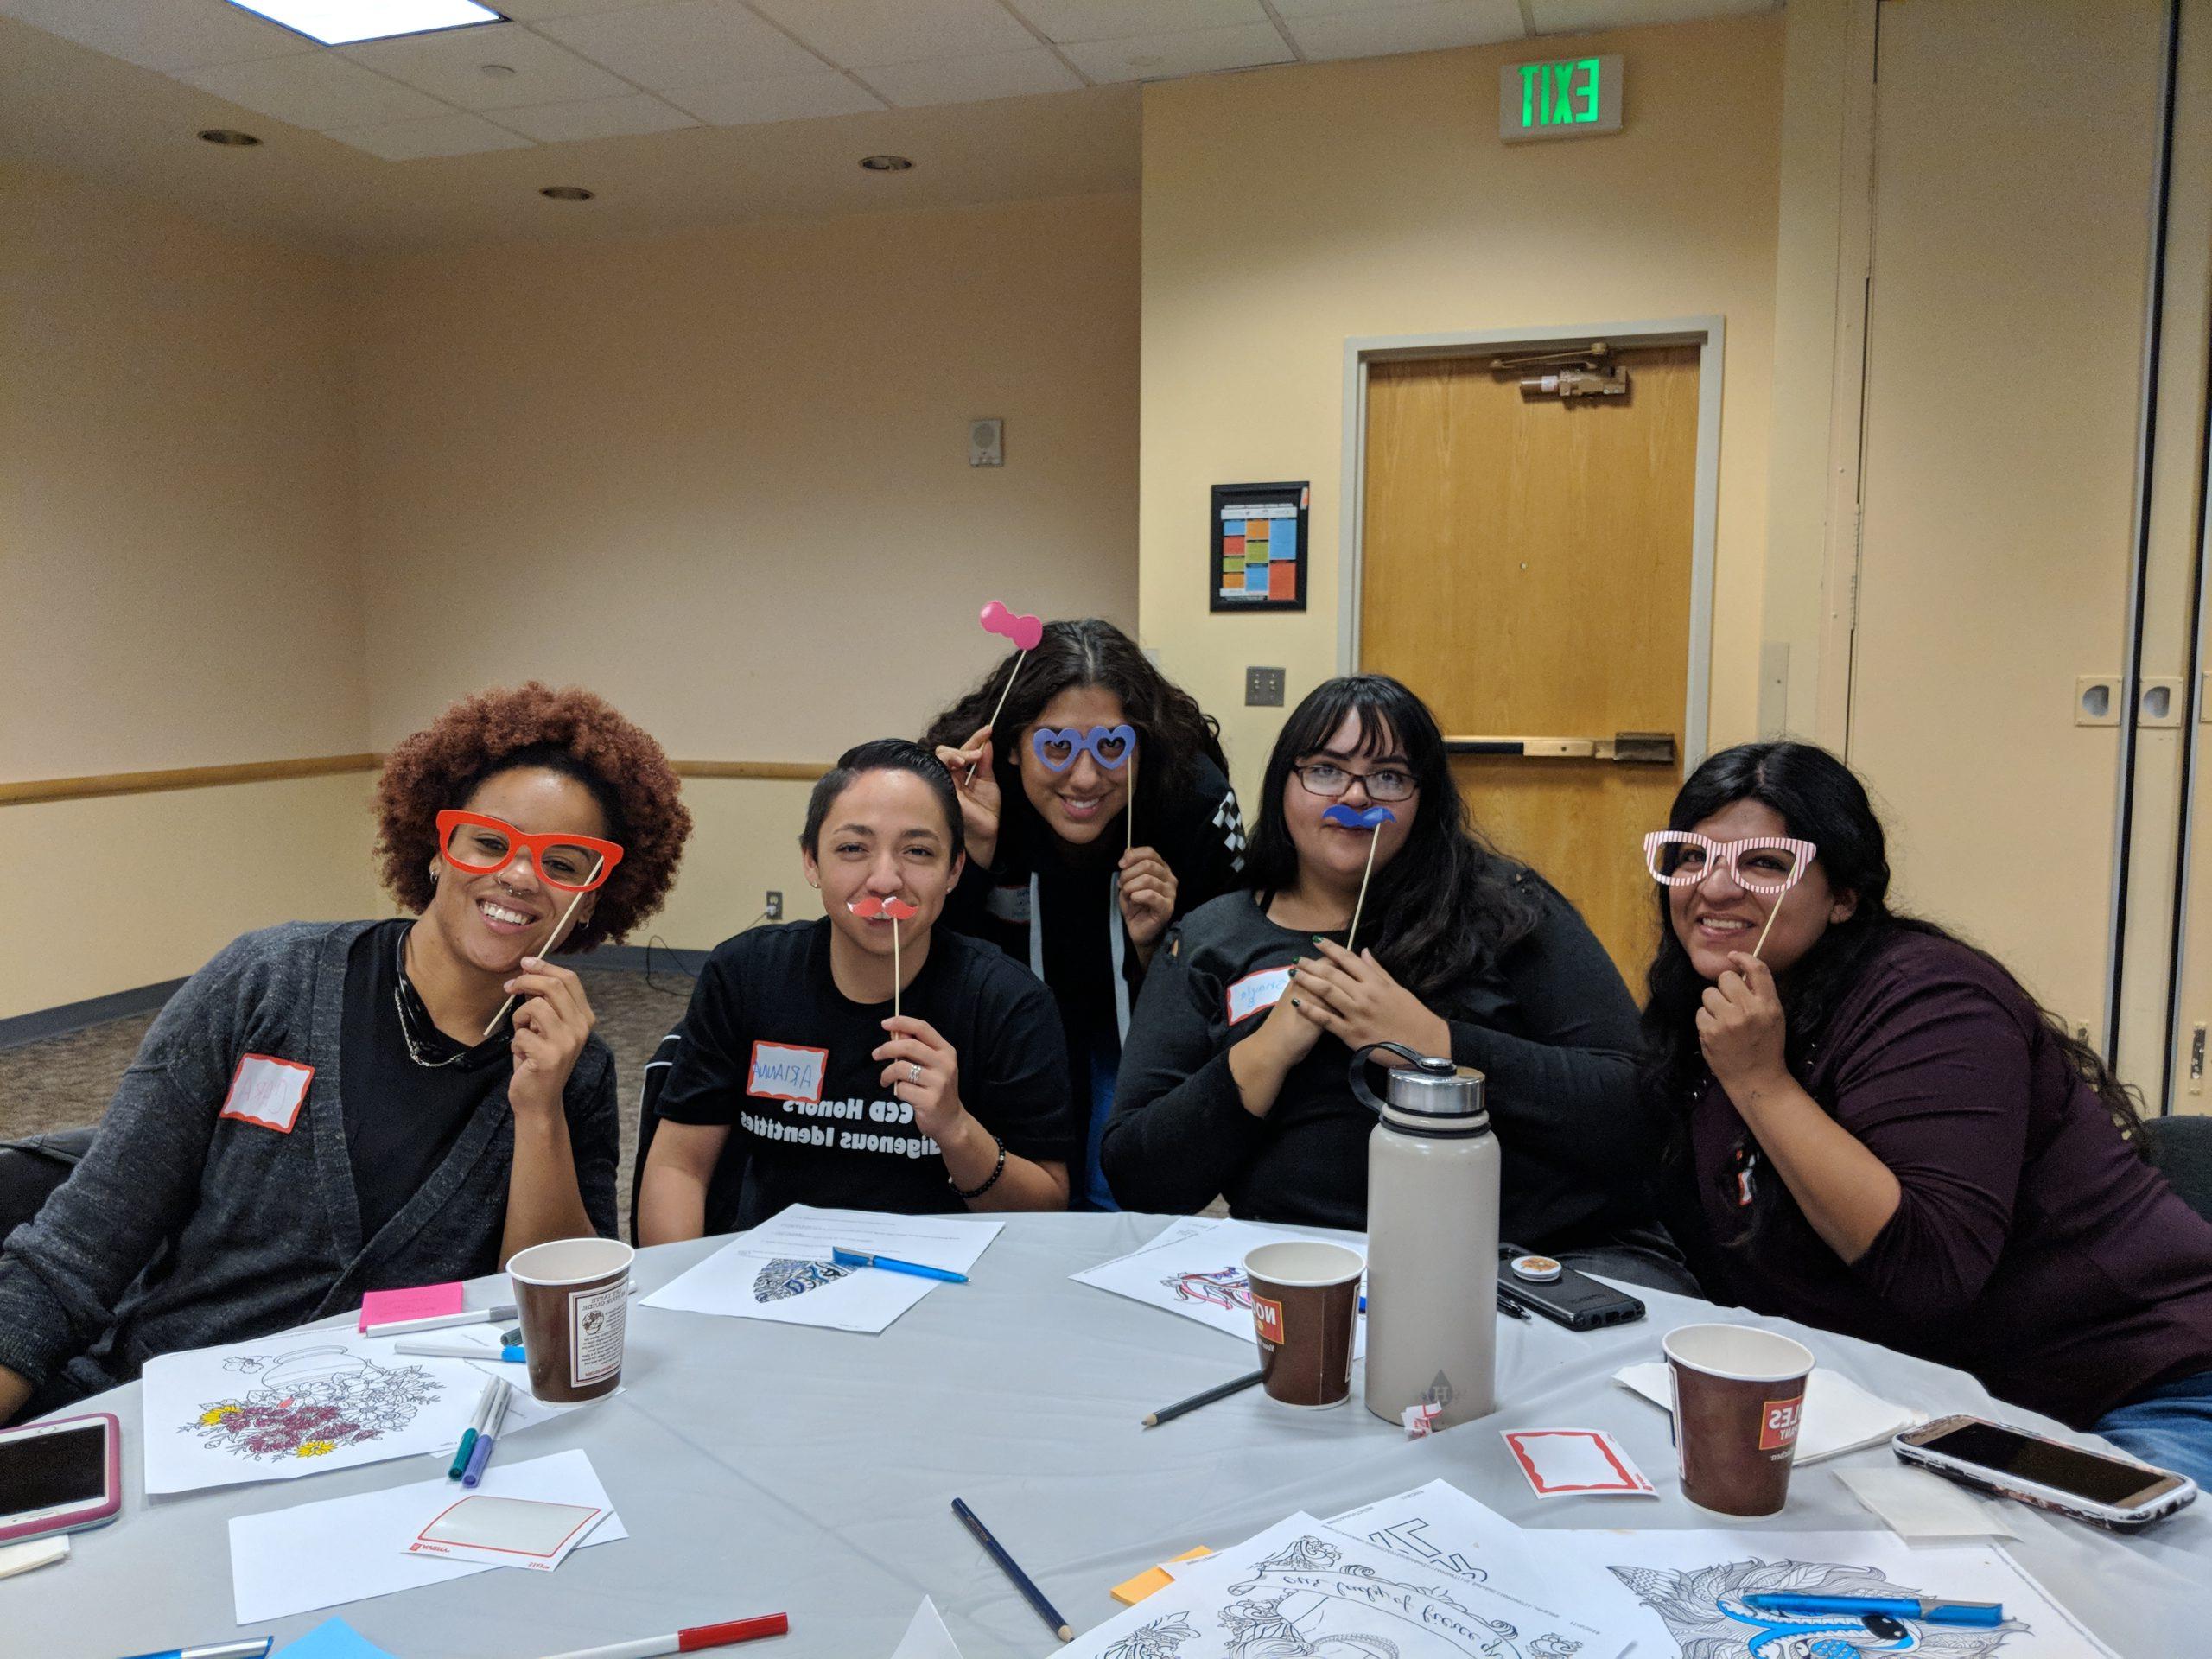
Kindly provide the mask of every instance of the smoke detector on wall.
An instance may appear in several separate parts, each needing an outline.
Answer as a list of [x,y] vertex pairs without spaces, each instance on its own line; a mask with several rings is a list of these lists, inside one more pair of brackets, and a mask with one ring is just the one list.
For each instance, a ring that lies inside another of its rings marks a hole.
[[1003,463],[1003,420],[989,416],[971,421],[969,432],[969,463],[971,467],[1001,467]]

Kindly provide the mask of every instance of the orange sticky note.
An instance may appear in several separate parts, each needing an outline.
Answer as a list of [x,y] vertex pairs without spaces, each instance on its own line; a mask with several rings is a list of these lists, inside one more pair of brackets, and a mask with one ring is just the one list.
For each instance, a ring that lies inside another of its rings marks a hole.
[[[1163,1567],[1155,1567],[1113,1587],[1110,1592],[1115,1599],[1126,1605],[1134,1605],[1169,1586],[1174,1581]],[[1213,1553],[1206,1547],[1198,1547],[1172,1559],[1176,1563],[1204,1558]]]

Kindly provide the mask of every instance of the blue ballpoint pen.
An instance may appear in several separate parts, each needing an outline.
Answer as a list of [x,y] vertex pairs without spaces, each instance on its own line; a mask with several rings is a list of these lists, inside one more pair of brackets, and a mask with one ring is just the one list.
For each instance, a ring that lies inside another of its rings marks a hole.
[[264,1659],[273,1647],[274,1637],[265,1637],[218,1643],[176,1649],[131,1656],[131,1659]]
[[968,1276],[958,1273],[890,1257],[834,1247],[833,1260],[838,1265],[848,1267],[868,1267],[949,1282],[969,1283]]
[[1802,1616],[1855,1618],[1872,1613],[1915,1620],[1923,1624],[1958,1626],[1996,1627],[2005,1621],[2002,1605],[1899,1598],[1831,1596],[1771,1592],[1748,1594],[1742,1599],[1746,1605],[1757,1611]]

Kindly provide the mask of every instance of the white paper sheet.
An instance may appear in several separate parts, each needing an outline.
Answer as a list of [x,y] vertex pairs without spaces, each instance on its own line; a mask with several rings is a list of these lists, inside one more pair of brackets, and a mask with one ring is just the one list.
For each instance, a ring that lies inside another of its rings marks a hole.
[[1891,1466],[1835,1471],[1836,1478],[1863,1504],[1904,1539],[1916,1541],[1977,1537],[2018,1537],[2005,1515],[2005,1501],[1980,1497],[1960,1484],[1929,1471],[1896,1464]]
[[[442,1478],[378,1491],[231,1518],[229,1530],[236,1619],[245,1625],[501,1568],[407,1554],[404,1544],[430,1518],[452,1503],[457,1485]],[[477,1491],[484,1494],[608,1507],[611,1503],[586,1453],[579,1448],[528,1461],[489,1465]],[[581,1548],[591,1548],[628,1536],[619,1515],[610,1514],[587,1535]]]
[[371,1339],[342,1328],[295,1332],[232,1344],[157,1356],[143,1368],[143,1486],[148,1493],[168,1493],[237,1484],[289,1478],[454,1447],[476,1408],[484,1376],[467,1361],[398,1356],[394,1339]]
[[946,1628],[931,1599],[925,1597],[891,1659],[963,1659],[960,1650]]
[[1613,1659],[1636,1639],[1625,1620],[1611,1630],[1590,1621],[1589,1592],[1595,1584],[1595,1566],[1567,1560],[1543,1541],[1558,1535],[1524,1530],[1444,1480],[1438,1481],[1330,1517],[1327,1526],[1433,1573],[1446,1573],[1469,1585],[1468,1607],[1517,1630],[1520,1646],[1501,1645],[1500,1656],[1575,1656],[1575,1659]]
[[[1793,1461],[1801,1465],[1869,1446],[1882,1444],[1896,1434],[1917,1426],[1926,1420],[1912,1408],[1876,1396],[1847,1377],[1824,1368],[1816,1368],[1808,1377],[1803,1415]],[[1613,1381],[1672,1414],[1672,1395],[1669,1366],[1662,1360],[1630,1365],[1614,1373]]]
[[[1798,1651],[1821,1655],[1830,1644],[1851,1653],[1914,1650],[1955,1659],[2113,1659],[2112,1653],[2060,1607],[2005,1552],[1995,1546],[1912,1548],[1885,1530],[1831,1534],[1704,1530],[1672,1532],[1549,1532],[1543,1536],[1563,1551],[1599,1564],[1619,1587],[1592,1605],[1611,1621],[1624,1613],[1640,1623],[1636,1659],[1770,1659]],[[1992,1630],[1904,1622],[1906,1638],[1878,1639],[1860,1622],[1753,1612],[1739,1599],[1764,1590],[1847,1596],[1885,1596],[2001,1603],[2008,1623]]]
[[[1265,1243],[1305,1240],[1309,1235],[1231,1219],[1192,1217],[1172,1224],[1141,1249],[1070,1276],[1075,1281],[1180,1314],[1249,1344],[1255,1341],[1249,1288],[1242,1266],[1246,1253]],[[1367,1318],[1358,1314],[1353,1357],[1363,1355]],[[1350,1246],[1364,1253],[1365,1238],[1355,1236]]]
[[1001,1230],[1004,1224],[950,1217],[915,1217],[794,1205],[731,1243],[644,1300],[652,1306],[878,1334],[944,1281],[869,1267],[849,1269],[831,1264],[832,1248],[842,1247],[966,1274]]
[[1565,1659],[1577,1649],[1522,1645],[1518,1634],[1525,1607],[1496,1601],[1466,1581],[1414,1565],[1304,1515],[1295,1515],[1233,1549],[1179,1567],[1174,1583],[1058,1650],[1076,1659],[1254,1659],[1254,1656],[1307,1653],[1420,1659]]

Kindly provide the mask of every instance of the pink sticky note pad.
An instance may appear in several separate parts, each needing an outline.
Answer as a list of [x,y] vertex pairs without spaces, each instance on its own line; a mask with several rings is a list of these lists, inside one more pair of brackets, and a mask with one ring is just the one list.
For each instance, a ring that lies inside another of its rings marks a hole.
[[1656,1490],[1610,1433],[1584,1429],[1538,1429],[1500,1431],[1516,1461],[1539,1498],[1589,1495],[1656,1496]]
[[364,1332],[372,1324],[457,1313],[464,1307],[464,1289],[460,1281],[436,1285],[365,1293],[358,1329]]

